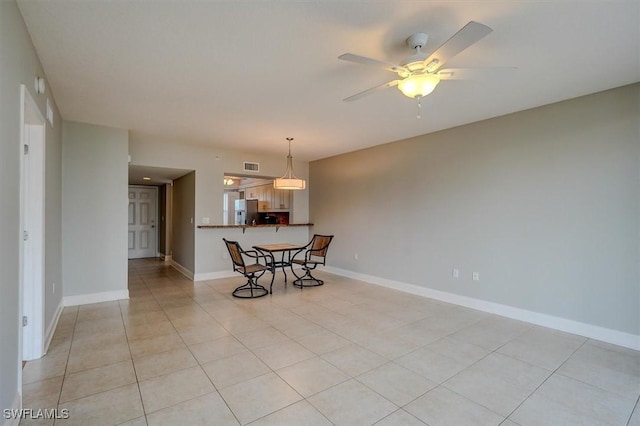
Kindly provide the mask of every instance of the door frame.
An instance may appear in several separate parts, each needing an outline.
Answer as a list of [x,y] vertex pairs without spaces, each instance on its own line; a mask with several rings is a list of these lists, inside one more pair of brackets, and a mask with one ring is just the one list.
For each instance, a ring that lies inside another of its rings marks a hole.
[[[44,332],[45,241],[45,160],[46,122],[35,101],[24,85],[20,85],[20,138],[19,142],[20,184],[20,228],[19,271],[20,291],[18,327],[19,327],[19,361],[20,369],[19,382],[22,387],[22,361],[36,359],[42,357],[45,351]],[[23,317],[28,317],[28,324],[23,326]],[[28,232],[28,245],[25,241],[24,232]],[[24,148],[28,144],[28,155]]]

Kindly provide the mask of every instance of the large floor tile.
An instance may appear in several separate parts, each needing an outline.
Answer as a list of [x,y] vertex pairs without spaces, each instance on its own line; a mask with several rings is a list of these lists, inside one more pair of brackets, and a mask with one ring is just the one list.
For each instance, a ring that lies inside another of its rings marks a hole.
[[137,376],[140,381],[163,375],[197,365],[198,363],[191,353],[187,348],[180,348],[149,355],[135,359],[134,362]]
[[302,336],[296,339],[301,344],[313,352],[319,355],[333,351],[349,345],[352,342],[330,331],[322,329],[322,331]]
[[159,410],[147,416],[147,421],[149,426],[170,426],[181,425],[198,426],[217,425],[224,426],[239,425],[239,423],[219,394],[215,391],[205,395]]
[[200,364],[203,364],[220,359],[229,357],[236,354],[246,351],[246,347],[242,344],[234,337],[230,335],[227,335],[216,339],[190,345],[189,348]]
[[95,368],[105,366],[127,360],[131,359],[128,343],[119,343],[108,347],[96,349],[78,349],[72,346],[66,372],[68,374]]
[[399,409],[381,420],[375,423],[376,426],[423,426],[427,424],[423,422],[403,409]]
[[58,405],[60,409],[67,409],[69,413],[68,419],[60,420],[56,420],[56,424],[67,425],[77,425],[81,426],[90,425],[112,425],[122,423],[142,416],[144,413],[137,384],[132,384]]
[[140,391],[144,404],[145,412],[148,414],[175,404],[189,400],[194,398],[214,391],[215,389],[207,376],[199,366],[198,366],[139,382]]
[[256,330],[237,334],[234,336],[246,346],[251,349],[257,348],[283,342],[290,341],[291,339],[276,329],[270,326]]
[[194,327],[182,329],[178,330],[179,335],[187,345],[191,345],[215,340],[230,334],[225,329],[216,322],[211,321],[211,323]]
[[640,405],[636,404],[636,406],[631,416],[627,425],[628,426],[640,426]]
[[593,385],[600,388],[628,398],[637,398],[640,394],[640,355],[611,349],[598,345],[586,344],[577,351],[558,369],[558,373]]
[[430,426],[458,426],[462,425],[485,426],[498,426],[505,418],[478,404],[463,397],[443,387],[438,387],[404,407],[404,409]]
[[117,388],[130,384],[136,383],[136,374],[131,360],[127,360],[121,362],[76,373],[69,374],[65,378],[60,397],[60,403],[65,402]]
[[202,367],[211,380],[219,390],[224,388],[253,378],[262,375],[271,371],[264,363],[251,352],[244,350],[244,351],[231,356],[206,363]]
[[464,362],[449,357],[432,351],[426,348],[422,348],[395,360],[394,362],[408,369],[413,371],[438,384],[445,381],[469,366],[472,362],[468,360]]
[[402,406],[410,402],[436,386],[437,384],[397,364],[390,362],[374,369],[357,377],[358,382],[359,381],[397,405]]
[[220,392],[230,408],[242,424],[246,424],[286,407],[302,399],[298,393],[279,377],[273,373],[269,373],[250,380],[222,389]]
[[586,338],[541,327],[534,327],[529,330],[510,342],[498,349],[500,353],[552,371],[556,369],[572,355],[586,340]]
[[397,406],[362,384],[355,380],[351,380],[335,386],[308,398],[309,402],[332,422],[337,425],[347,425],[351,426],[364,425],[371,425],[397,410]]
[[23,398],[22,403],[24,408],[54,408],[57,406],[63,382],[63,376],[60,376],[48,379],[23,385]]
[[175,332],[168,334],[148,337],[129,341],[129,346],[131,354],[134,359],[153,354],[186,347],[183,341],[177,333]]
[[330,426],[333,424],[317,410],[306,401],[302,400],[280,410],[259,419],[249,424],[252,426],[273,426],[294,425],[317,426]]
[[369,350],[378,354],[390,360],[392,360],[409,353],[419,348],[419,345],[396,335],[395,331],[389,331],[358,341],[358,344]]
[[39,359],[27,362],[22,372],[23,376],[22,379],[24,384],[32,383],[64,375],[67,367],[68,359],[68,352],[55,355],[48,354],[44,357]]
[[450,336],[451,338],[485,348],[491,350],[495,350],[522,334],[531,328],[531,325],[523,322],[497,316],[490,316],[458,331]]
[[288,366],[303,360],[315,357],[316,355],[295,341],[291,340],[273,345],[266,346],[254,349],[253,351],[257,357],[274,370]]
[[277,373],[282,378],[299,393],[304,397],[308,397],[343,382],[348,380],[349,376],[320,357],[314,357],[278,370]]
[[555,373],[511,416],[512,420],[523,425],[532,424],[539,420],[543,420],[552,413],[557,413],[559,418],[566,418],[567,423],[579,424],[584,423],[612,425],[624,425],[630,417],[636,403],[636,399],[627,399],[587,384]]
[[493,411],[506,417],[528,397],[552,372],[497,353],[493,353],[472,366],[466,369],[445,382],[444,386],[467,398],[488,408]]
[[353,344],[322,355],[321,357],[350,376],[357,376],[374,368],[386,363],[387,359],[358,345]]

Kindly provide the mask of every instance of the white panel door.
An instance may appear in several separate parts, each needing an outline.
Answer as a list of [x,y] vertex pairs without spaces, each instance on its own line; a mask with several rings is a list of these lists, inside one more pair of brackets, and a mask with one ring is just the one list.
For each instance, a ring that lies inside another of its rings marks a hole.
[[157,218],[157,187],[129,186],[128,227],[128,259],[152,257],[157,256],[157,230],[156,226]]

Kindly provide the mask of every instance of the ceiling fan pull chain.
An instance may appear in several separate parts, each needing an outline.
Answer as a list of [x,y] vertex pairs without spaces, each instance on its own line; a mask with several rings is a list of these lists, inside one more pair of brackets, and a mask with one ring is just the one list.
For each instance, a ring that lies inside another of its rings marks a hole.
[[421,119],[421,100],[422,96],[417,96],[417,119]]

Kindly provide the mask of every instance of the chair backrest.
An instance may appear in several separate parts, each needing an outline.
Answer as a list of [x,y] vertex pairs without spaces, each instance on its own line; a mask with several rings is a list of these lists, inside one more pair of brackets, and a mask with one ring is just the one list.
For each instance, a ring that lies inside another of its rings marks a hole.
[[319,257],[325,258],[328,250],[329,245],[333,239],[333,235],[324,235],[314,234],[310,246],[309,251],[309,255]]
[[234,270],[237,268],[244,268],[245,266],[244,260],[242,256],[242,249],[237,241],[230,241],[223,238],[230,255],[232,261],[234,266]]

